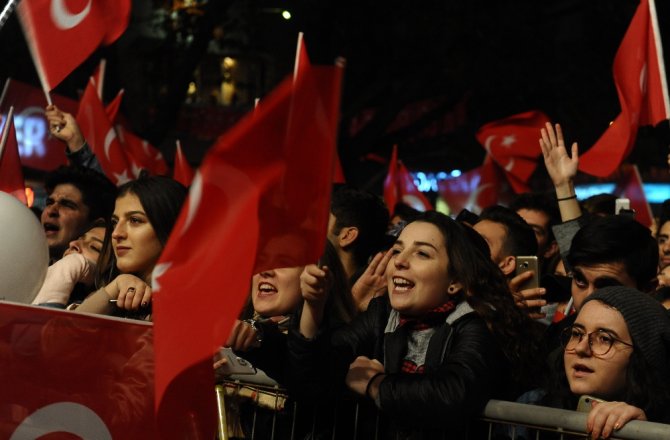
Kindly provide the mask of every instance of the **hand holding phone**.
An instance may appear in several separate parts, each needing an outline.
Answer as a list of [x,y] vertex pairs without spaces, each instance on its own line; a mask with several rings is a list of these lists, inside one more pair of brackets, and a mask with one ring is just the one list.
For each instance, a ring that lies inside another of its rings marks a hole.
[[255,374],[256,370],[248,361],[236,355],[234,351],[229,347],[221,347],[215,357],[215,368],[217,372],[224,376],[228,376],[234,374]]
[[516,256],[516,268],[515,275],[519,275],[530,270],[534,274],[517,288],[522,290],[540,287],[539,276],[539,265],[537,256]]
[[590,412],[592,408],[594,402],[605,402],[604,400],[588,395],[582,395],[579,400],[577,407],[577,411],[582,412]]

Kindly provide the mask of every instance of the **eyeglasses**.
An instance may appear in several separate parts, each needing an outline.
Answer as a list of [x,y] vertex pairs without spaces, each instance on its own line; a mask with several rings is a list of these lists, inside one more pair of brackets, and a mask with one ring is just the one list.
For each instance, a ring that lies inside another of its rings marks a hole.
[[589,347],[593,355],[598,356],[605,356],[610,350],[616,341],[617,342],[630,347],[633,347],[633,345],[615,337],[610,333],[605,330],[597,330],[588,334],[578,327],[569,327],[563,331],[561,339],[565,351],[575,351],[576,347],[583,339],[586,335]]

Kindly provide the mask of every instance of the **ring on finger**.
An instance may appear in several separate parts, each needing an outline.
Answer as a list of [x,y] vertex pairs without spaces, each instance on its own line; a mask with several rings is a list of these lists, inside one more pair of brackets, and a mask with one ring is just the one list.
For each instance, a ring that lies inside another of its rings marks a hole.
[[136,289],[134,288],[136,287],[129,287],[127,290],[127,294],[132,294],[130,293],[134,294]]

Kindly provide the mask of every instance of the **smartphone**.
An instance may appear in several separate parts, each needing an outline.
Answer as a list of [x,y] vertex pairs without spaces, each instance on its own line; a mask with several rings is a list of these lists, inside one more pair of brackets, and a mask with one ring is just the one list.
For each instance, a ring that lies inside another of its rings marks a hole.
[[595,402],[604,402],[604,400],[587,395],[582,395],[579,400],[578,402],[577,411],[582,412],[589,412],[592,408],[592,403]]
[[617,198],[615,201],[615,215],[619,215],[623,213],[626,214],[632,211],[630,207],[630,200],[627,198]]
[[539,271],[538,256],[516,256],[516,267],[515,276],[525,272],[530,271],[534,274],[532,277],[524,282],[518,289],[521,290],[540,287],[539,276]]
[[255,374],[256,370],[250,362],[236,355],[232,349],[228,347],[220,347],[218,354],[218,359],[226,359],[227,362],[217,368],[222,375],[227,376],[234,374]]

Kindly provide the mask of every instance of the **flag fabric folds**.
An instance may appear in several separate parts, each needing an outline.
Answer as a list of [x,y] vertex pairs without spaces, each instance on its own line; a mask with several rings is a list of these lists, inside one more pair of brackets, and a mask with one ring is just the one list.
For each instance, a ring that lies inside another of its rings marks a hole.
[[439,181],[438,188],[440,196],[448,205],[451,213],[458,214],[461,210],[466,209],[478,215],[484,208],[499,203],[499,198],[510,192],[509,187],[505,181],[504,173],[491,157],[487,155],[482,165],[479,167],[464,173],[457,177]]
[[75,438],[105,440],[118,439],[157,438],[153,414],[153,362],[152,325],[142,322],[67,312],[53,309],[4,302],[0,302],[0,313],[2,320],[0,327],[0,345],[2,352],[0,359],[0,370],[2,421],[0,425],[0,439]]
[[181,142],[177,139],[176,145],[173,174],[174,179],[182,184],[187,187],[191,185],[193,178],[194,174],[194,170],[188,162],[183,153],[181,146]]
[[668,98],[668,89],[660,35],[658,27],[654,0],[642,0],[639,4],[614,59],[613,74],[621,108],[621,112],[591,148],[580,156],[579,167],[580,171],[599,177],[606,177],[612,174],[633,149],[639,125],[655,125],[670,117],[670,106]]
[[[325,247],[335,143],[334,110],[338,109],[339,91],[341,68],[311,66],[295,80],[288,78],[253,111],[221,137],[204,158],[191,184],[189,196],[153,275],[154,301],[154,321],[156,336],[156,400],[159,428],[174,435],[173,427],[189,407],[200,405],[204,396],[213,396],[211,358],[216,348],[225,341],[247,295],[252,274],[266,269],[302,265],[317,261]],[[185,379],[200,360],[208,365],[200,375]],[[214,427],[213,419],[197,424],[206,428]],[[213,399],[207,403],[214,414]],[[205,433],[202,438],[211,438],[213,433]]]
[[635,219],[649,229],[653,223],[653,214],[645,194],[643,184],[637,165],[625,164],[620,167],[622,173],[614,193],[621,195],[619,196],[630,200],[630,206],[635,212]]
[[529,111],[488,123],[481,127],[476,134],[476,138],[495,162],[503,169],[508,180],[515,192],[519,193],[529,191],[528,181],[537,166],[537,162],[541,152],[538,142],[540,135],[540,129],[550,120],[545,114],[539,111]]
[[43,86],[47,90],[52,90],[66,77],[93,53],[100,44],[108,45],[115,41],[126,29],[130,14],[131,0],[83,0],[76,2],[60,0],[22,0],[18,5],[17,9],[23,29]]
[[11,194],[23,203],[27,204],[24,181],[14,123],[13,108],[10,108],[0,139],[0,191],[6,192]]
[[115,131],[104,107],[98,96],[95,81],[91,78],[80,101],[80,105],[76,118],[82,133],[100,163],[105,174],[113,183],[120,185],[132,179],[132,170]]
[[115,125],[117,134],[132,168],[132,173],[135,178],[139,177],[139,173],[143,168],[153,175],[168,175],[168,166],[161,152],[147,141],[141,138],[120,124]]
[[388,173],[384,182],[384,199],[388,209],[392,212],[396,204],[401,202],[409,206],[422,212],[433,209],[431,204],[426,197],[418,189],[409,171],[403,163],[398,160],[397,147],[398,146],[394,145],[389,163],[389,168]]

